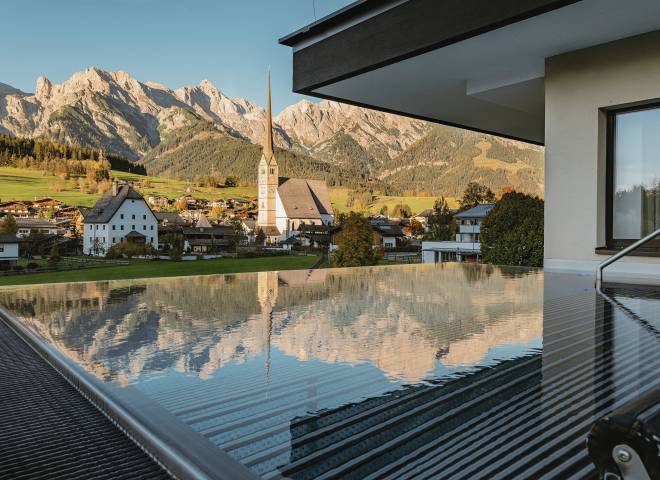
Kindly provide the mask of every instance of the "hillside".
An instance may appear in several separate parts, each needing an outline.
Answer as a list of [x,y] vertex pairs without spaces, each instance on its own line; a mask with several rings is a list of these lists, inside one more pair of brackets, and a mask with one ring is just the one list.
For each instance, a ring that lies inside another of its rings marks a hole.
[[425,191],[431,193],[457,197],[461,195],[467,183],[474,181],[489,186],[495,193],[505,187],[511,187],[520,191],[542,195],[544,182],[543,171],[543,148],[497,137],[438,125],[399,156],[385,162],[379,179],[403,190]]
[[[60,84],[54,84],[44,77],[38,77],[35,93],[27,93],[0,83],[0,133],[35,138],[46,138],[63,143],[101,149],[109,156],[143,163],[149,174],[190,179],[212,173],[222,176],[233,174],[248,182],[254,181],[262,141],[265,112],[262,107],[245,99],[226,96],[208,80],[175,90],[154,82],[140,82],[124,71],[108,72],[98,68],[90,68],[75,74]],[[274,120],[274,138],[284,175],[326,179],[330,184],[359,189],[366,188],[391,193],[417,191],[456,197],[470,180],[480,181],[496,191],[507,186],[542,195],[543,171],[542,150],[537,147],[394,115],[329,101],[315,103],[303,100],[284,109]]]
[[[242,182],[257,183],[257,168],[261,155],[261,146],[231,136],[217,129],[215,125],[198,118],[189,121],[186,125],[168,133],[156,147],[150,150],[143,158],[141,163],[151,175],[173,178],[192,179],[203,175],[216,173],[223,176],[234,175],[238,176]],[[387,189],[387,185],[379,181],[369,181],[366,174],[351,164],[339,165],[320,160],[296,151],[276,148],[276,153],[282,176],[316,179],[323,179],[331,186],[345,186],[356,189],[367,188],[376,188]]]

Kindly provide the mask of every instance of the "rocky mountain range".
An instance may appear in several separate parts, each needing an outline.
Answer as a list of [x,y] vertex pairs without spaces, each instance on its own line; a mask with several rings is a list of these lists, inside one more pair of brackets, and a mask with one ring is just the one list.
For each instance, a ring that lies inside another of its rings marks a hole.
[[[123,71],[110,72],[94,67],[75,74],[61,84],[54,84],[44,77],[38,77],[35,93],[27,93],[0,82],[0,133],[31,137],[47,137],[57,141],[99,148],[145,165],[150,174],[192,177],[211,171],[238,175],[246,181],[254,181],[264,129],[265,109],[250,101],[225,95],[208,80],[174,90],[154,82],[140,82]],[[537,147],[447,127],[439,127],[423,121],[329,101],[317,103],[303,100],[286,108],[274,118],[276,146],[282,150],[284,175],[303,174],[350,186],[389,185],[399,190],[412,186],[419,190],[455,196],[466,181],[438,181],[453,170],[460,178],[479,177],[496,190],[507,185],[539,194],[542,183],[542,151]]]

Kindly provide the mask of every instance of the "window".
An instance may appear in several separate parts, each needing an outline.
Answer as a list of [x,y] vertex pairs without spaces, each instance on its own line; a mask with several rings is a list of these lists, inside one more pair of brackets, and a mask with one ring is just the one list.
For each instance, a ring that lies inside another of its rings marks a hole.
[[135,231],[136,229],[135,225],[132,225],[132,231]]
[[154,230],[154,226],[152,224],[150,227],[150,230],[154,231],[152,230]]
[[144,221],[145,220],[146,220],[147,217],[145,213],[143,216]]
[[0,252],[4,252],[4,246],[0,246]]
[[112,225],[112,229],[113,231],[117,228],[116,227],[115,225]]
[[106,230],[106,226],[107,225],[103,224],[103,230]]
[[112,237],[112,242],[113,244],[116,243],[116,238],[114,237]]
[[135,214],[132,214],[132,219],[135,219],[136,218]]
[[143,231],[146,231],[147,227],[146,229],[146,225],[143,225]]
[[274,168],[270,168],[270,174],[274,174],[275,173],[275,169]]
[[[606,209],[607,216],[606,227],[607,247],[612,248],[621,248],[639,239],[660,228],[660,155],[660,106],[655,105],[625,109],[608,112],[607,190]],[[660,245],[660,240],[655,240],[649,244],[649,249],[657,249]]]
[[120,231],[121,229],[123,232],[124,228],[124,225],[121,225],[120,227]]
[[124,214],[120,214],[120,219],[124,219]]

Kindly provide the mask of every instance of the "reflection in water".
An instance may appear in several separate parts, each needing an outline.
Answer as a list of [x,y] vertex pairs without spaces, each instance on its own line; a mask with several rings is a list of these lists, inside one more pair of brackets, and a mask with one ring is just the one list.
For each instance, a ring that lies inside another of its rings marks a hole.
[[65,284],[0,292],[0,301],[68,355],[104,379],[129,384],[146,374],[172,368],[182,372],[197,372],[204,380],[229,363],[238,364],[264,354],[266,373],[271,365],[271,348],[302,361],[319,360],[328,363],[370,363],[394,379],[414,384],[433,372],[439,362],[446,367],[468,366],[481,362],[495,345],[526,345],[541,337],[542,284],[540,275],[507,276],[476,272],[472,265],[459,268],[413,268],[268,272],[237,276],[197,277],[138,282],[109,282]]
[[235,275],[57,285],[0,290],[0,303],[75,362],[116,388],[133,389],[159,403],[181,421],[267,479],[281,474],[291,478],[317,478],[374,449],[398,442],[395,450],[354,470],[356,478],[391,467],[392,462],[427,444],[454,437],[454,429],[477,422],[487,409],[498,409],[503,401],[540,387],[543,326],[543,275],[540,271],[454,264],[275,272]]

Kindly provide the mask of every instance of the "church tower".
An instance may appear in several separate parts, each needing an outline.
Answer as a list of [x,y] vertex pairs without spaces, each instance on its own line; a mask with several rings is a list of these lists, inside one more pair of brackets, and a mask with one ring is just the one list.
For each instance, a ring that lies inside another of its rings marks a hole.
[[276,194],[278,186],[278,166],[274,154],[273,146],[272,123],[270,78],[269,73],[268,82],[267,106],[264,141],[258,174],[258,215],[257,226],[276,226]]

